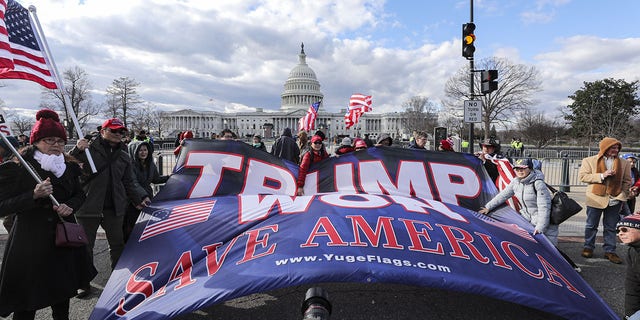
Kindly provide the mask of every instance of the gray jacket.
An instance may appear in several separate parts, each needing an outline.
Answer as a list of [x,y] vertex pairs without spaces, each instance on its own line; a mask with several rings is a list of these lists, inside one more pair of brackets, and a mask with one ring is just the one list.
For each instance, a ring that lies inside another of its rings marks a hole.
[[107,142],[99,136],[88,147],[96,168],[99,172],[93,176],[90,166],[87,160],[86,153],[74,147],[69,154],[84,162],[83,169],[85,176],[84,182],[90,179],[83,187],[87,198],[81,208],[77,211],[76,216],[81,217],[101,217],[105,203],[105,198],[109,192],[112,196],[113,202],[112,206],[115,214],[119,216],[125,214],[126,207],[129,202],[139,204],[147,195],[145,190],[139,185],[134,176],[133,172],[131,159],[127,151],[121,147],[116,147],[112,154],[107,148],[110,148]]
[[[520,214],[536,228],[537,230],[547,234],[547,230],[550,226],[549,221],[550,216],[551,200],[550,193],[543,180],[542,173],[535,169],[526,177],[522,179],[518,178],[514,178],[509,185],[495,196],[492,200],[487,203],[485,207],[491,211],[500,205],[504,203],[513,196],[517,197],[520,207]],[[557,231],[557,225],[554,229]]]

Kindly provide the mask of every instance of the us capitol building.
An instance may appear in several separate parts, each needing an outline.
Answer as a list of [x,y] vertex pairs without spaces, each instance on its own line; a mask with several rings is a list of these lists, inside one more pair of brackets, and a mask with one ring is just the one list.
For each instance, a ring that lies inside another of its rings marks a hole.
[[[306,64],[306,55],[302,43],[298,63],[290,72],[284,84],[284,90],[281,95],[281,105],[279,110],[275,111],[257,108],[252,112],[242,112],[228,113],[213,111],[196,111],[188,109],[167,113],[163,116],[163,121],[166,125],[166,132],[170,132],[174,135],[181,131],[192,130],[196,138],[209,138],[227,128],[236,133],[239,138],[248,137],[259,135],[265,138],[278,138],[286,127],[291,128],[294,137],[298,130],[298,120],[306,115],[308,109],[311,104],[324,98],[324,94],[320,90],[321,86],[314,71]],[[322,131],[329,137],[337,137],[348,136],[352,137],[369,135],[374,141],[380,133],[387,133],[394,139],[404,134],[402,122],[403,114],[398,112],[384,114],[368,112],[362,115],[358,123],[349,129],[345,128],[344,118],[347,108],[343,108],[339,113],[326,112],[321,104],[317,115],[315,128]]]

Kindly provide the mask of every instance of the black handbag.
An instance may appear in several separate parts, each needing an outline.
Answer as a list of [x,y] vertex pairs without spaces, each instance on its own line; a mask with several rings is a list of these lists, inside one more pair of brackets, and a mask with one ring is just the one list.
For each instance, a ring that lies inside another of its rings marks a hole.
[[550,223],[556,225],[560,224],[572,216],[578,213],[583,209],[582,206],[568,196],[565,192],[557,190],[549,185],[547,183],[547,186],[553,195],[551,202]]

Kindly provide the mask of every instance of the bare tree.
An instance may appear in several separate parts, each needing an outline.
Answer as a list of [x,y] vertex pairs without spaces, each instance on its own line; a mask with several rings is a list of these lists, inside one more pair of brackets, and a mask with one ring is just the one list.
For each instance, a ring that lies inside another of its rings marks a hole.
[[89,120],[100,112],[100,107],[92,102],[91,90],[92,86],[88,78],[88,75],[82,68],[76,66],[63,72],[64,92],[57,89],[51,90],[47,89],[43,91],[43,96],[44,100],[42,105],[61,112],[61,120],[66,127],[67,135],[71,137],[77,136],[71,116],[65,104],[69,103],[77,118],[79,124],[81,128],[85,128]]
[[[498,90],[483,96],[471,96],[469,91],[470,77],[470,71],[468,66],[461,69],[447,81],[445,88],[446,100],[442,102],[447,108],[458,109],[463,108],[463,100],[482,100],[483,104],[482,113],[482,121],[485,138],[488,138],[492,122],[511,123],[517,113],[533,105],[532,94],[540,89],[539,73],[535,67],[512,63],[506,59],[493,57],[480,60],[475,68],[489,70],[498,70],[499,76]],[[474,92],[480,93],[481,84],[478,72],[474,72]]]
[[527,109],[520,113],[517,125],[520,131],[529,143],[534,144],[538,148],[542,148],[553,142],[557,139],[558,132],[564,132],[564,127],[555,120],[546,118],[542,112],[538,112]]
[[410,133],[417,131],[423,131],[427,132],[433,131],[433,129],[437,124],[437,119],[438,121],[435,105],[427,97],[419,96],[415,96],[403,103],[402,107],[404,109],[402,122],[405,129]]
[[113,107],[113,110],[107,110],[110,112],[120,111],[122,120],[127,127],[129,112],[137,105],[143,102],[137,93],[137,89],[140,84],[133,79],[126,77],[121,77],[117,79],[114,79],[111,85],[106,90],[108,94],[109,108]]
[[7,116],[8,119],[6,119],[7,123],[11,123],[13,131],[19,133],[17,134],[22,134],[26,132],[30,131],[35,121],[35,118],[26,116],[16,113],[8,113]]

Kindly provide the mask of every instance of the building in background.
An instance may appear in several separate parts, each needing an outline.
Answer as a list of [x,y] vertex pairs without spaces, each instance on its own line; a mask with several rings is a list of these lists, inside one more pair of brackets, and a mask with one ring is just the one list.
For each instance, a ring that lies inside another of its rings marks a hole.
[[[251,137],[255,135],[260,135],[266,138],[277,138],[286,127],[291,128],[293,132],[297,132],[299,119],[303,117],[312,103],[323,99],[324,95],[320,90],[321,86],[314,71],[306,62],[306,55],[302,44],[298,63],[290,72],[284,84],[284,90],[281,95],[281,105],[279,110],[266,110],[257,107],[254,112],[242,112],[228,113],[213,111],[198,111],[187,109],[167,113],[162,121],[168,125],[166,132],[170,132],[169,137],[174,137],[181,131],[192,130],[197,138],[209,138],[227,128],[237,133],[240,138]],[[345,128],[344,118],[346,107],[336,113],[326,112],[322,106],[316,119],[316,130],[322,130],[329,137],[334,138],[363,136],[367,133],[374,142],[380,133],[387,133],[393,138],[408,138],[408,132],[403,132],[402,120],[403,114],[399,112],[381,114],[369,112],[364,114],[358,123],[349,129]]]

